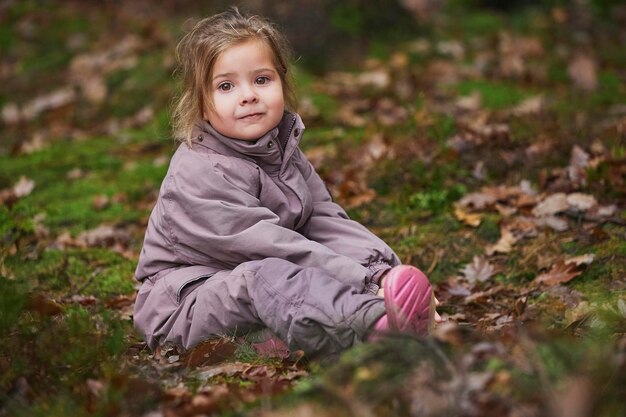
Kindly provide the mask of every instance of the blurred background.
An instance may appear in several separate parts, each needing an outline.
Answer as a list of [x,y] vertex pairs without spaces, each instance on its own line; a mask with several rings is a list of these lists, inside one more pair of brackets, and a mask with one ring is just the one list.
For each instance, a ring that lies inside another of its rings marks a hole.
[[[260,404],[261,416],[429,416],[614,416],[626,414],[626,47],[626,3],[618,0],[444,0],[154,1],[0,0],[0,416],[102,416],[189,417],[203,415],[241,415]],[[245,340],[225,339],[186,354],[170,348],[151,353],[132,327],[132,311],[137,285],[133,277],[147,222],[176,145],[169,134],[170,107],[177,92],[174,52],[177,41],[198,19],[232,6],[269,17],[286,32],[295,52],[294,72],[301,116],[308,129],[301,145],[340,205],[392,246],[403,262],[419,266],[434,283],[446,324],[426,343],[411,337],[353,348],[331,368],[308,363],[300,357],[261,359]],[[305,402],[298,412],[271,412],[272,396],[289,392],[287,403]]]
[[[410,44],[412,71],[410,88],[413,93],[430,84],[433,77],[455,83],[453,74],[444,61],[452,62],[458,68],[471,67],[480,72],[474,79],[514,78],[535,85],[567,77],[567,67],[577,56],[582,58],[577,64],[590,80],[580,81],[588,87],[597,85],[598,70],[622,61],[623,31],[608,29],[624,27],[626,18],[623,2],[616,0],[514,0],[508,1],[486,0],[348,0],[342,1],[320,0],[283,1],[248,0],[239,2],[174,0],[156,1],[141,0],[131,2],[103,1],[3,0],[0,4],[0,66],[1,152],[7,152],[33,137],[79,135],[98,127],[115,130],[120,117],[137,116],[137,121],[127,120],[126,124],[138,123],[151,112],[158,116],[173,94],[172,71],[174,67],[173,49],[184,30],[200,18],[237,4],[243,11],[268,16],[286,32],[293,46],[298,67],[315,74],[341,69],[357,69],[367,56],[388,60],[394,49]],[[512,30],[524,35],[534,30],[548,36],[532,47],[511,37]],[[595,46],[602,42],[613,63],[599,55]],[[543,53],[550,54],[550,63],[531,64]],[[437,57],[441,68],[429,66],[426,58]],[[431,44],[430,40],[443,34],[445,38]],[[623,74],[614,74],[623,82]]]

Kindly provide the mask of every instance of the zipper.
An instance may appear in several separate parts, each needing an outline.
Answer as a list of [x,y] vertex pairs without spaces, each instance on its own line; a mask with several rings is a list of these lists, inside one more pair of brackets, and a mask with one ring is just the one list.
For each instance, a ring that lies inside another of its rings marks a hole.
[[284,149],[280,140],[281,139],[277,139],[278,145],[279,148],[281,153],[281,157],[284,157],[287,145],[290,137],[295,126],[296,120],[297,120],[296,116],[292,116],[292,118],[291,122],[287,131],[285,145]]

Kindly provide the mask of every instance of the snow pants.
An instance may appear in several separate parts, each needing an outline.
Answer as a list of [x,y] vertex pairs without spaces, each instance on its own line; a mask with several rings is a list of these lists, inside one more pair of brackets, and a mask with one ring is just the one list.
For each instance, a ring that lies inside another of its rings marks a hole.
[[289,346],[290,350],[302,350],[311,357],[332,357],[364,339],[374,324],[385,312],[384,299],[349,285],[319,268],[302,267],[285,260],[274,258],[267,259],[246,262],[229,271],[220,271],[209,277],[200,277],[195,281],[188,278],[181,284],[168,282],[168,276],[154,280],[145,280],[138,293],[134,313],[135,326],[144,334],[150,348],[166,343],[172,343],[188,349],[206,339],[227,335],[242,336],[265,328],[269,329]]

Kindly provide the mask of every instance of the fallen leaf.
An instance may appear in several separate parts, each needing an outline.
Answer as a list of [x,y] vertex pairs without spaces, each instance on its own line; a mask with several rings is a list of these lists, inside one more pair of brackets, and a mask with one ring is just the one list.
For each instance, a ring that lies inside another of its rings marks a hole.
[[516,116],[523,116],[533,114],[538,114],[544,109],[546,105],[546,101],[543,95],[538,95],[527,98],[514,107],[508,112]]
[[35,182],[31,179],[24,176],[21,176],[17,183],[13,186],[13,191],[16,197],[19,198],[25,197],[31,193],[35,186]]
[[460,205],[456,205],[454,209],[454,214],[457,220],[466,224],[473,227],[477,227],[481,224],[482,220],[482,216],[479,214],[466,212]]
[[496,253],[508,253],[512,250],[513,246],[518,240],[509,229],[503,228],[505,229],[501,229],[501,237],[497,243],[493,245],[487,245],[485,252],[489,257],[490,256]]
[[91,207],[99,211],[104,209],[109,206],[110,202],[110,200],[108,196],[104,194],[100,194],[93,197]]
[[14,103],[8,103],[2,108],[2,112],[1,116],[4,123],[8,125],[15,124],[19,122],[21,117],[19,107]]
[[596,89],[598,84],[597,65],[594,59],[588,55],[577,54],[570,63],[568,67],[568,73],[573,82],[574,86],[585,91],[592,91]]
[[204,368],[196,373],[196,376],[201,379],[207,380],[219,375],[231,376],[242,373],[251,367],[253,365],[237,362],[232,363],[227,363],[213,366],[208,368]]
[[604,206],[595,206],[593,207],[585,213],[585,219],[595,221],[600,221],[608,218],[614,215],[617,211],[617,206],[614,204]]
[[73,103],[76,99],[76,93],[72,87],[65,87],[36,98],[26,104],[22,109],[20,119],[28,121],[34,119],[40,114],[46,111],[55,109]]
[[237,346],[232,339],[221,338],[220,339],[210,340],[204,342],[198,345],[184,355],[183,354],[182,360],[186,367],[191,368],[202,366],[214,365],[223,362],[232,357],[237,348]]
[[586,170],[589,166],[591,158],[589,154],[578,145],[574,145],[571,152],[570,164],[567,168],[567,172],[570,180],[576,183],[580,183],[584,184],[586,180],[587,176]]
[[535,237],[537,234],[537,229],[535,219],[524,216],[518,216],[513,218],[506,221],[500,228],[510,231],[517,240],[524,238],[531,237]]
[[60,304],[54,300],[40,293],[34,293],[29,296],[27,303],[27,309],[38,313],[44,316],[56,316],[64,312],[64,307]]
[[597,201],[594,196],[588,194],[578,193],[572,193],[567,195],[567,201],[569,208],[578,211],[586,211],[593,207],[593,206],[597,205]]
[[484,192],[475,192],[467,195],[461,198],[458,203],[462,207],[467,207],[471,208],[475,210],[481,210],[486,208],[494,204],[497,200],[496,196],[492,194]]
[[356,79],[357,83],[362,87],[372,87],[381,90],[383,90],[389,87],[391,83],[391,79],[390,75],[385,69],[381,69],[363,72],[358,75]]
[[578,269],[577,263],[567,263],[564,261],[560,261],[552,266],[550,270],[537,276],[532,282],[536,284],[542,284],[550,286],[566,283],[578,276],[583,272]]
[[97,227],[80,233],[75,240],[71,240],[62,243],[70,244],[71,246],[84,247],[112,247],[116,245],[126,246],[132,238],[130,232],[123,228],[116,227],[109,225],[101,225]]
[[475,91],[469,95],[460,97],[456,100],[455,104],[460,110],[469,111],[476,111],[480,109],[482,102],[482,97],[480,93]]
[[461,272],[470,283],[483,282],[489,279],[495,272],[495,268],[491,265],[487,259],[481,256],[474,256],[472,263],[466,265],[461,271]]
[[262,342],[252,344],[254,349],[260,356],[267,358],[279,358],[284,359],[288,358],[290,353],[288,347],[283,341],[276,337],[272,337]]
[[67,172],[66,177],[68,179],[72,179],[72,180],[84,178],[85,177],[87,173],[80,168],[73,168],[73,169]]
[[557,193],[549,196],[542,201],[532,210],[532,214],[536,217],[543,217],[553,215],[564,211],[568,209],[569,207],[566,194],[564,193]]
[[595,254],[585,254],[575,257],[566,259],[564,262],[566,264],[573,264],[577,266],[586,265],[590,265],[593,261],[595,258]]
[[564,219],[559,217],[553,216],[547,216],[534,219],[535,224],[540,227],[549,227],[557,232],[561,232],[565,231],[569,229],[569,223]]

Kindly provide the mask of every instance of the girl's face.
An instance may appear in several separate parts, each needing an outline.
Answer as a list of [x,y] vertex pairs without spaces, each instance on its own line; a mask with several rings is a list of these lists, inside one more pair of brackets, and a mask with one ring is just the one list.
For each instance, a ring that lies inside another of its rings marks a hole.
[[246,140],[256,140],[272,129],[276,127],[282,118],[285,106],[281,79],[273,63],[273,55],[271,49],[261,40],[252,39],[229,47],[218,56],[213,68],[210,88],[215,109],[205,109],[204,116],[217,131],[224,135],[235,139]]

